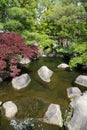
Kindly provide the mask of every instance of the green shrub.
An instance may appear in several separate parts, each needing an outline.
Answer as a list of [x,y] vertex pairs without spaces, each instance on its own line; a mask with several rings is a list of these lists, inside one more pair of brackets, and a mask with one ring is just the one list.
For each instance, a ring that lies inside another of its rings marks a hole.
[[69,65],[71,69],[71,70],[76,67],[79,65],[77,64],[82,64],[82,60],[81,57],[77,57],[73,58],[70,60]]
[[7,30],[16,32],[20,30],[18,29],[22,30],[23,29],[23,25],[18,21],[14,20],[8,20],[10,21],[6,21],[5,25],[4,23],[4,28]]
[[54,42],[54,40],[49,39],[48,35],[44,34],[42,34],[35,32],[30,32],[26,30],[26,31],[23,32],[22,35],[25,40],[27,44],[33,44],[37,43],[39,47],[43,50],[46,46],[50,47]]
[[74,53],[82,54],[83,53],[87,50],[87,43],[78,43],[76,44],[72,47],[74,51]]
[[41,41],[40,46],[41,49],[44,49],[46,47],[51,47],[51,46],[54,42],[54,41],[50,39],[46,39],[46,40]]
[[78,67],[78,64],[85,65],[87,65],[87,43],[81,43],[83,44],[79,43],[81,44],[77,44],[72,47],[73,49],[74,54],[76,54],[76,57],[72,58],[69,63],[71,69],[76,68],[74,67]]
[[65,55],[65,54],[69,55],[73,54],[73,48],[71,46],[66,48],[65,48],[60,45],[58,45],[56,51],[58,52],[56,53],[61,53]]
[[0,30],[4,29],[3,28],[3,26],[1,22],[0,24]]

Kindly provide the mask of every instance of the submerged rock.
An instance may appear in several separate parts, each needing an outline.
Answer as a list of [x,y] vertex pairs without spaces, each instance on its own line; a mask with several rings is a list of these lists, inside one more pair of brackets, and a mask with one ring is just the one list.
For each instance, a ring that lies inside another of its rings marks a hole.
[[87,76],[83,75],[81,75],[77,77],[75,81],[75,83],[82,86],[87,87]]
[[38,70],[38,74],[42,80],[46,82],[50,82],[50,79],[53,73],[52,69],[51,71],[47,66],[43,66]]
[[45,117],[44,115],[43,121],[49,124],[59,125],[61,128],[63,124],[62,116],[61,113],[60,106],[56,104],[50,104],[46,113],[45,112]]
[[22,76],[18,76],[12,79],[12,83],[13,87],[19,90],[20,89],[24,88],[29,84],[31,80],[28,74],[27,73],[25,74],[20,75]]
[[66,63],[62,63],[56,67],[64,69],[69,68],[69,64],[68,66]]
[[22,121],[17,121],[13,119],[12,119],[10,123],[11,126],[13,126],[14,130],[33,130],[33,127],[28,123],[30,122],[26,120]]
[[73,111],[71,119],[68,124],[68,126],[69,130],[87,130],[87,92],[85,92],[82,96],[76,97],[76,98],[72,100],[71,105],[71,106],[73,109]]
[[67,88],[67,92],[68,98],[73,98],[77,96],[80,96],[81,94],[81,92],[79,88],[77,87],[69,87],[71,88]]
[[9,101],[5,102],[2,106],[5,111],[5,115],[6,117],[11,119],[12,118],[15,116],[18,111],[17,107],[12,101]]

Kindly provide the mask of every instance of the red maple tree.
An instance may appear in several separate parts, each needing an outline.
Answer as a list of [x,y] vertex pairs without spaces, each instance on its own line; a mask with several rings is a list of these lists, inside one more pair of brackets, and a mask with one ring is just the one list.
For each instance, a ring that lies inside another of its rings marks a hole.
[[20,57],[19,59],[20,55],[22,57],[28,57],[32,59],[34,57],[39,55],[40,53],[39,49],[38,47],[33,45],[34,46],[27,46],[25,43],[23,38],[18,34],[14,32],[6,32],[8,33],[0,34],[0,74],[2,74],[6,72],[9,72],[9,75],[12,77],[14,77],[19,74],[21,70],[19,69],[17,65],[18,65],[19,61]]

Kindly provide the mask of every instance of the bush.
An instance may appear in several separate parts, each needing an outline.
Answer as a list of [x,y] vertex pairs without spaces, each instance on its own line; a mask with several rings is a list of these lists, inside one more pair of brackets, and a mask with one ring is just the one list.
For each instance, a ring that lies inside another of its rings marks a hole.
[[86,65],[87,67],[87,43],[79,43],[81,44],[77,44],[72,47],[73,48],[73,52],[75,56],[76,55],[75,57],[71,59],[69,64],[71,69],[75,68],[76,67],[77,68],[79,64],[82,65]]
[[43,49],[47,46],[49,47],[55,42],[53,40],[49,39],[48,35],[44,34],[41,34],[36,32],[32,32],[32,33],[26,30],[26,32],[25,30],[22,34],[25,40],[28,45],[30,44],[34,44],[37,43],[40,48]]
[[18,29],[22,30],[23,28],[23,26],[19,21],[15,20],[10,20],[6,21],[6,22],[4,26],[4,28],[5,30],[14,31],[16,32],[20,30]]
[[4,29],[3,28],[3,26],[1,22],[0,24],[0,30]]
[[32,58],[36,55],[39,55],[39,50],[37,46],[27,46],[24,42],[23,38],[20,35],[13,32],[6,32],[8,33],[0,34],[0,74],[7,73],[5,72],[10,73],[8,74],[12,77],[16,77],[14,76],[18,75],[21,70],[18,68],[18,64],[20,59],[20,57],[27,57]]
[[40,45],[40,47],[42,50],[46,47],[51,47],[52,44],[53,46],[54,41],[50,39],[45,39],[47,40],[43,40]]

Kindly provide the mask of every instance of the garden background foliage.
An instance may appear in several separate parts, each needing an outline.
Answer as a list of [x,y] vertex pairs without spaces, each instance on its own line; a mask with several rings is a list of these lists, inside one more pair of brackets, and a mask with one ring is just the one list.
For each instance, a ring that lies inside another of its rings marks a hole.
[[[53,44],[54,44],[56,40],[57,46],[55,49],[56,53],[59,53],[64,55],[65,57],[66,55],[70,56],[70,60],[69,64],[71,68],[76,68],[79,64],[87,66],[87,16],[87,1],[85,0],[42,0],[15,0],[0,0],[0,29],[5,31],[8,32],[15,32],[21,34],[21,35],[24,39],[25,43],[20,45],[19,41],[18,43],[18,47],[20,48],[24,47],[24,44],[33,45],[37,44],[38,46],[42,51],[47,47],[52,49]],[[2,46],[2,43],[0,46],[2,47],[3,46],[5,50],[6,48],[7,50],[7,45],[5,42]],[[32,55],[31,49],[28,47],[30,54],[29,52],[29,57],[33,56]],[[3,61],[4,66],[2,67],[6,68],[6,64],[7,62],[3,60]],[[26,55],[24,53],[20,52],[22,55]],[[17,49],[17,45],[13,47]],[[12,52],[8,51],[8,56],[10,52],[11,53]],[[7,38],[6,36],[5,39]]]

